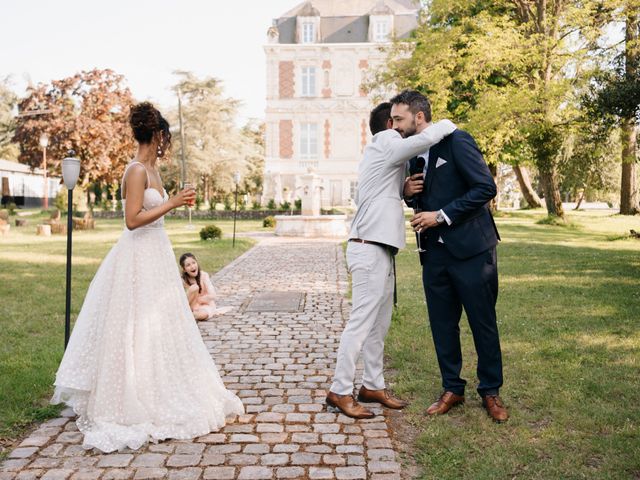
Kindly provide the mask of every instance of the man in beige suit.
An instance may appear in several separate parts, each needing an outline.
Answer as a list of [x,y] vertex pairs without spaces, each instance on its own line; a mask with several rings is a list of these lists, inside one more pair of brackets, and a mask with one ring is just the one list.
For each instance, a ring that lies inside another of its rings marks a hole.
[[406,161],[427,150],[455,130],[455,125],[446,119],[435,124],[425,122],[425,128],[409,138],[404,138],[396,131],[391,128],[391,103],[383,103],[375,108],[370,114],[370,128],[373,135],[371,143],[366,146],[359,168],[358,188],[356,197],[357,211],[352,223],[346,255],[348,268],[352,276],[352,312],[342,335],[337,357],[334,379],[326,399],[327,404],[354,418],[370,418],[375,415],[356,401],[352,396],[357,359],[362,350],[364,372],[358,400],[362,402],[378,402],[390,408],[404,408],[407,403],[390,395],[385,386],[383,374],[383,362],[384,340],[391,321],[394,282],[393,257],[399,249],[405,247],[405,224],[402,200]]

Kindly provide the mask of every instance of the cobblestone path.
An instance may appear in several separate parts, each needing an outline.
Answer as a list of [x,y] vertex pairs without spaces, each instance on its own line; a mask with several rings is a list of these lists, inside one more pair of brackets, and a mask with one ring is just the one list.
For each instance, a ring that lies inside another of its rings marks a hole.
[[383,409],[373,403],[377,416],[369,420],[355,420],[326,410],[324,400],[332,375],[339,338],[350,307],[345,297],[348,283],[341,245],[333,242],[293,239],[268,238],[212,277],[223,304],[236,307],[230,312],[200,325],[203,337],[217,364],[227,387],[237,392],[245,404],[246,414],[232,420],[222,431],[189,441],[169,441],[149,445],[139,450],[106,454],[81,448],[82,437],[73,421],[73,412],[65,410],[61,417],[44,423],[11,452],[0,468],[0,480],[29,479],[193,479],[357,479],[390,480],[400,478],[400,465],[392,444]]

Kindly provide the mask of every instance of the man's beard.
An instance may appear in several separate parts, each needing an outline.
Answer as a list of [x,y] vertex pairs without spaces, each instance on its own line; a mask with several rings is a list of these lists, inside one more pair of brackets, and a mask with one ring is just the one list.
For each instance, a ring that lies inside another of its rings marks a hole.
[[404,130],[399,132],[403,138],[407,138],[412,136],[416,134],[417,130],[416,122],[414,117],[414,119],[412,125],[408,128]]

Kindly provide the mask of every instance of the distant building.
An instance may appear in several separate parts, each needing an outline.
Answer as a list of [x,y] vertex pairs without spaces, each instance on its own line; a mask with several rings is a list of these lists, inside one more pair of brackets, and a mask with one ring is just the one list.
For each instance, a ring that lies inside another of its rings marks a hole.
[[419,7],[414,0],[352,0],[348,1],[314,0],[302,3],[275,20],[267,33],[268,43],[265,47],[267,67],[266,154],[263,204],[272,199],[279,203],[295,199],[300,185],[299,176],[311,170],[322,178],[322,207],[349,205],[355,194],[358,164],[364,147],[369,140],[368,116],[373,104],[360,86],[370,70],[380,65],[387,57],[380,47],[395,38],[406,38],[417,27]]
[[[37,168],[33,170],[28,166],[23,164],[0,159],[0,191],[2,207],[12,202],[21,207],[39,207],[43,205],[44,189],[44,170]],[[47,179],[47,188],[49,201],[51,205],[62,186],[60,177],[53,177],[49,176]]]

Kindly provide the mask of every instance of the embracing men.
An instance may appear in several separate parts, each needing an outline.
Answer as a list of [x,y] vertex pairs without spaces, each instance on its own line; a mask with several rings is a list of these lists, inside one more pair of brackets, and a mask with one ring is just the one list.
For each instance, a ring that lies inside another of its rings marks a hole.
[[[411,220],[411,225],[420,237],[423,282],[433,338],[444,390],[439,399],[426,410],[428,415],[445,414],[454,406],[463,403],[466,381],[460,377],[462,363],[459,323],[463,306],[467,314],[478,356],[478,392],[489,415],[497,422],[507,421],[508,414],[498,394],[502,383],[502,363],[495,311],[498,289],[496,246],[499,236],[487,204],[496,194],[496,187],[490,172],[472,137],[446,121],[431,124],[431,110],[428,100],[417,91],[405,91],[372,111],[370,125],[374,138],[366,148],[360,165],[356,215],[353,221],[347,251],[347,263],[352,276],[352,312],[340,342],[334,379],[326,403],[355,418],[370,418],[374,414],[352,398],[356,361],[362,349],[364,372],[358,400],[362,402],[377,402],[390,408],[402,408],[408,404],[390,395],[386,389],[382,373],[384,340],[390,323],[394,282],[393,256],[405,243],[404,218],[399,195],[418,212]],[[417,172],[404,181],[407,160],[410,172]]]
[[424,120],[417,134],[405,139],[395,130],[391,129],[391,103],[383,103],[372,111],[370,117],[370,127],[373,137],[371,143],[365,147],[363,158],[359,166],[358,188],[356,197],[357,211],[352,223],[346,254],[347,264],[352,277],[352,309],[350,318],[342,335],[338,352],[334,379],[326,399],[327,404],[354,418],[371,418],[375,414],[354,400],[353,394],[356,363],[361,351],[364,362],[362,385],[358,395],[359,402],[378,402],[390,408],[404,408],[407,403],[390,395],[386,389],[383,374],[384,339],[391,321],[394,281],[394,256],[399,249],[405,247],[405,223],[402,205],[402,196],[406,162],[415,156],[429,149],[455,130],[455,126],[447,119],[429,126]]

